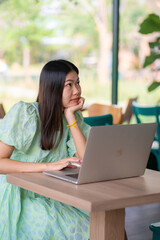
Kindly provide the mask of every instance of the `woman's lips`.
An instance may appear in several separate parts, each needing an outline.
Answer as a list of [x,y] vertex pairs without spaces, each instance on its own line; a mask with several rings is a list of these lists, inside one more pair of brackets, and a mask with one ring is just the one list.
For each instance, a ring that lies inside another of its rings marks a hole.
[[78,102],[79,100],[79,98],[73,98],[75,99],[71,99],[71,101]]

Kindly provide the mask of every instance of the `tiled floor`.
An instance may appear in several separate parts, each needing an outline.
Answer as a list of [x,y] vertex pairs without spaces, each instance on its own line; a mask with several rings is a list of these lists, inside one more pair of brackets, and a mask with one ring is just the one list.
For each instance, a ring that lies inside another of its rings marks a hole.
[[159,221],[160,223],[160,203],[155,203],[157,204],[153,204],[138,206],[126,208],[126,221],[125,226],[126,224],[126,229],[128,240],[152,240],[152,233],[149,228],[150,223],[157,222]]

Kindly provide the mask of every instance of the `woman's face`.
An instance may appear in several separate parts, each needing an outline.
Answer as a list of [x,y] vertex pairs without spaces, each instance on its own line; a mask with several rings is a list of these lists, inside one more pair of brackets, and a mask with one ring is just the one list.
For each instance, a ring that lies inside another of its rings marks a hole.
[[73,106],[78,105],[79,100],[81,96],[81,90],[80,83],[78,75],[75,71],[70,71],[66,76],[63,92],[62,97],[62,104],[64,108],[72,107]]

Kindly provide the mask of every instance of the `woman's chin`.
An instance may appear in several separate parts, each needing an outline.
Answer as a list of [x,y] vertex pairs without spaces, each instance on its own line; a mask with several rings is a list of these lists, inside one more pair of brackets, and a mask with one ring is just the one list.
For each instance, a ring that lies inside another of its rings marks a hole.
[[71,103],[66,107],[70,108],[68,107],[73,107],[78,105],[78,102],[74,102],[72,103]]

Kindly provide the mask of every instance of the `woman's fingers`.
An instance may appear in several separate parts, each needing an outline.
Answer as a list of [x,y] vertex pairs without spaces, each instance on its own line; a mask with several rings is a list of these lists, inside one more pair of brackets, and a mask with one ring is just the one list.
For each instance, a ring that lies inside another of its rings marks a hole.
[[81,162],[81,160],[80,159],[75,157],[70,157],[72,158],[65,158],[60,160],[56,162],[52,162],[50,167],[51,169],[49,170],[60,170],[66,167],[70,167],[73,168],[77,166],[73,166],[72,163],[75,163],[80,164]]
[[86,98],[81,97],[79,101],[82,107],[83,107],[85,99]]
[[77,111],[82,109],[84,104],[85,99],[84,99],[82,96],[79,100],[78,104],[74,105],[75,106],[69,107],[64,109],[65,116],[67,116],[70,112],[73,113]]

